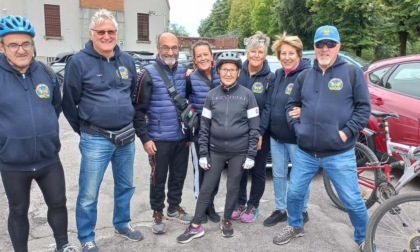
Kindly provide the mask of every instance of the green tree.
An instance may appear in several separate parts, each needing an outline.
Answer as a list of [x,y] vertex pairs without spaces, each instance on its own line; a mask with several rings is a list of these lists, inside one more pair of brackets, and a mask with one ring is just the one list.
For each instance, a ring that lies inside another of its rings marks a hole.
[[231,0],[217,0],[214,4],[210,15],[206,18],[202,20],[198,29],[199,35],[203,37],[216,37],[226,35],[228,32],[228,19],[230,11]]
[[239,45],[242,49],[244,47],[243,40],[256,32],[252,28],[252,19],[250,15],[254,7],[255,0],[231,0],[232,2],[230,11],[228,19],[228,31],[233,32],[238,34],[239,40]]
[[254,32],[261,31],[269,36],[269,37],[274,38],[275,35],[279,33],[278,25],[277,25],[274,14],[275,0],[255,0],[255,6],[251,13],[252,23],[252,28]]
[[414,43],[417,37],[420,33],[420,0],[382,0],[378,2],[383,8],[382,12],[384,16],[383,19],[387,20],[389,25],[384,28],[383,31],[386,34],[397,34],[399,42],[399,55],[407,55],[407,43],[411,37]]
[[171,23],[170,26],[170,32],[177,36],[181,36],[188,37],[189,35],[189,33],[187,32],[185,27],[174,23]]
[[339,30],[342,44],[344,48],[348,48],[355,51],[356,55],[361,56],[362,54],[362,49],[374,47],[377,43],[376,38],[372,24],[372,18],[377,13],[378,7],[374,4],[372,4],[372,0],[325,0],[321,1],[317,0],[307,0],[307,4],[313,14],[313,21],[315,26],[317,27],[321,25],[335,25]]
[[286,32],[290,35],[297,35],[302,40],[305,49],[313,49],[313,41],[314,29],[312,17],[308,7],[306,7],[306,0],[276,0],[274,8],[275,17],[275,24],[278,28],[278,33]]

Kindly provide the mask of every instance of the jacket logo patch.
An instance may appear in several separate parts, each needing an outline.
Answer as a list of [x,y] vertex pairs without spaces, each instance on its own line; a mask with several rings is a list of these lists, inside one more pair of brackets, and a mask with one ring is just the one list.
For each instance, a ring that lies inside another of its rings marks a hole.
[[251,89],[254,93],[258,93],[259,94],[263,92],[264,88],[263,84],[261,82],[257,82],[252,85],[252,89]]
[[119,75],[122,77],[120,78],[125,80],[128,79],[128,71],[126,67],[122,66],[121,65],[118,69],[119,73]]
[[36,87],[35,91],[39,98],[43,99],[47,99],[51,97],[51,93],[49,87],[45,84],[38,84]]
[[337,78],[334,78],[330,80],[328,84],[328,88],[332,91],[341,91],[343,88],[343,81],[341,79]]
[[290,83],[286,86],[285,90],[285,94],[287,95],[290,95],[293,89],[294,83]]

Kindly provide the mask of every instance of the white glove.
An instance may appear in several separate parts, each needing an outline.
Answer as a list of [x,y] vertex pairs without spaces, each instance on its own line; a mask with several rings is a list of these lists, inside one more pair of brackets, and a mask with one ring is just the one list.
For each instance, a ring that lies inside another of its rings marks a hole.
[[210,169],[210,165],[208,161],[207,157],[202,157],[199,159],[199,163],[200,167],[201,167],[205,170],[206,170]]
[[245,163],[244,161],[243,168],[246,169],[250,169],[254,167],[255,163],[255,161],[249,158],[246,158]]

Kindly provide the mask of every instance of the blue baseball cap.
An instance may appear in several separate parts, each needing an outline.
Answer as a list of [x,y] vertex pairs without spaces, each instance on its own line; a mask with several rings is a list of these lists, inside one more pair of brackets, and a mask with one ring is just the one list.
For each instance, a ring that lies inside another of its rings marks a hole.
[[315,33],[314,39],[314,43],[324,40],[330,40],[340,43],[340,36],[338,31],[336,27],[335,26],[331,26],[327,25],[326,26],[322,26],[317,29]]

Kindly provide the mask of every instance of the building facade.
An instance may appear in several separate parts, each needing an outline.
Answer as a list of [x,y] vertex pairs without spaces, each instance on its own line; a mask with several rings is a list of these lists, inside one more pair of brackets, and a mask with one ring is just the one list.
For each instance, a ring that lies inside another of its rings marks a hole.
[[111,10],[119,25],[118,38],[118,43],[123,50],[134,51],[147,51],[156,52],[157,36],[163,32],[168,30],[170,17],[170,6],[168,0],[54,0],[1,0],[0,4],[1,16],[14,15],[20,15],[29,19],[35,27],[36,36],[35,39],[37,54],[37,58],[50,62],[58,53],[72,51],[79,51],[89,39],[89,27],[90,19],[94,12],[101,8]]

